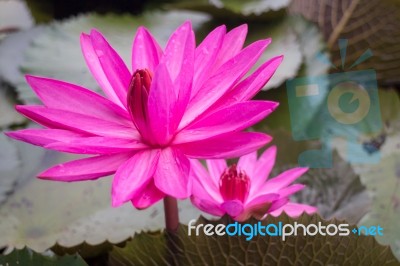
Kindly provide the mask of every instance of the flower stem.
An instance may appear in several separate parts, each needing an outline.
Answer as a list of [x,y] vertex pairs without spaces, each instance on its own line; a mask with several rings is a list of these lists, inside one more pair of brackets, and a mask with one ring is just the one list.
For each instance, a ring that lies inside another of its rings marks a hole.
[[166,227],[167,231],[172,232],[177,232],[177,231],[179,224],[179,218],[177,201],[175,198],[168,196],[167,195],[164,199],[164,210]]

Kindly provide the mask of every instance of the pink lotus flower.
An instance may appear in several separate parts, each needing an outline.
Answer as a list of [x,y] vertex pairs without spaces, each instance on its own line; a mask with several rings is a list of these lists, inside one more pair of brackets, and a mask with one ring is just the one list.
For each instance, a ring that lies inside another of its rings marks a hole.
[[139,27],[133,42],[131,70],[126,66],[122,59],[98,31],[92,30],[90,35],[81,34],[81,46],[87,65],[106,96],[99,95],[89,90],[66,82],[39,77],[27,76],[27,81],[43,103],[43,106],[16,106],[17,111],[46,128],[42,129],[28,129],[7,133],[10,137],[47,148],[63,152],[96,155],[55,166],[39,174],[40,178],[67,182],[95,179],[115,173],[112,188],[112,204],[116,207],[130,200],[136,208],[145,208],[162,199],[166,194],[178,198],[185,198],[191,195],[192,181],[189,177],[190,165],[189,158],[220,158],[235,157],[254,151],[271,140],[266,134],[242,131],[265,117],[277,107],[278,103],[267,101],[249,101],[271,77],[282,60],[282,56],[274,57],[244,79],[246,74],[259,58],[269,43],[270,39],[257,41],[242,49],[248,27],[244,24],[227,33],[224,25],[213,30],[196,48],[194,34],[190,22],[186,22],[173,33],[163,50],[145,27]]
[[275,216],[279,216],[283,210],[290,216],[294,217],[299,216],[302,212],[306,212],[310,214],[316,212],[317,208],[307,205],[289,202],[289,196],[304,188],[302,184],[289,185],[308,170],[308,168],[295,168],[286,171],[274,178],[268,179],[275,162],[276,152],[276,147],[272,146],[263,153],[257,161],[257,152],[253,152],[240,158],[237,165],[234,164],[228,168],[225,160],[207,160],[208,173],[198,160],[191,160],[192,168],[191,174],[193,177],[193,191],[192,200],[193,204],[203,211],[213,215],[220,216],[227,214],[236,220],[241,221],[247,220],[251,216],[261,219],[268,214]]

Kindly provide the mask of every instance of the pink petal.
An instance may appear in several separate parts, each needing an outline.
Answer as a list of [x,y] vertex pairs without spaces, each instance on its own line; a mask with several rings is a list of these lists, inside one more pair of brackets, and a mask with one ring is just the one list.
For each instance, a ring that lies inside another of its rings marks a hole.
[[155,39],[148,30],[144,27],[139,27],[133,42],[132,53],[132,73],[139,69],[148,69],[154,73],[155,69],[158,64],[163,52],[161,48]]
[[273,139],[269,136],[261,133],[249,132],[236,132],[204,140],[176,145],[177,148],[181,149],[183,153],[192,158],[205,159],[217,159],[238,157],[258,149]]
[[252,98],[261,90],[274,74],[276,70],[279,66],[283,59],[283,56],[279,56],[271,59],[258,68],[257,70],[248,77],[242,81],[231,90],[224,95],[219,101],[212,106],[212,110],[218,110],[224,106],[233,104],[239,102],[248,100]]
[[141,194],[142,192],[147,186],[152,178],[155,171],[156,170],[160,155],[160,151],[154,149],[152,150],[147,150],[141,151],[137,153],[118,168],[114,177],[112,187],[112,205],[115,207],[119,206],[124,203]]
[[108,137],[86,137],[84,138],[76,138],[65,141],[54,142],[46,145],[43,147],[50,149],[56,150],[62,152],[74,153],[83,154],[105,154],[126,152],[133,151],[142,150],[148,148],[148,146],[138,141]]
[[8,132],[5,132],[6,135],[14,139],[26,142],[35,145],[40,146],[44,146],[54,142],[58,142],[60,141],[67,142],[74,139],[78,138],[82,138],[90,136],[90,135],[80,133],[72,132],[67,130],[53,129],[25,129],[21,130]]
[[44,126],[51,128],[72,130],[76,132],[96,134],[97,135],[115,137],[129,139],[138,139],[139,137],[137,131],[131,127],[124,126],[116,123],[99,119],[81,114],[60,110],[48,108],[41,106],[26,106],[20,105],[16,106],[16,110],[30,119]]
[[301,184],[295,184],[288,187],[286,187],[282,189],[278,192],[281,197],[288,197],[297,192],[305,188],[305,185]]
[[150,126],[154,137],[159,144],[165,144],[169,142],[176,129],[180,119],[176,114],[177,104],[177,100],[171,79],[165,65],[161,63],[158,67],[152,83],[148,100],[148,110]]
[[244,171],[250,179],[251,181],[251,185],[253,185],[254,171],[255,166],[257,161],[257,152],[255,151],[256,152],[252,152],[239,158],[237,165],[237,168]]
[[261,155],[253,169],[252,181],[252,185],[250,191],[251,194],[255,192],[265,183],[269,176],[272,170],[275,163],[277,149],[276,146],[272,146],[265,151],[264,151],[262,155]]
[[198,120],[181,131],[175,138],[174,143],[182,143],[200,140],[236,131],[240,131],[258,122],[273,111],[278,105],[278,103],[267,101],[249,101],[247,102],[241,102],[222,109],[199,120]]
[[279,216],[283,211],[291,217],[297,217],[301,215],[301,214],[305,212],[308,214],[312,214],[316,212],[317,212],[317,208],[315,207],[303,204],[293,203],[287,203],[287,204],[276,210],[270,213],[273,216]]
[[268,194],[264,194],[256,197],[250,198],[250,196],[248,200],[246,200],[245,208],[247,209],[248,208],[250,209],[261,204],[272,203],[272,202],[277,200],[280,196],[279,194],[275,193],[270,193]]
[[104,73],[104,74],[121,102],[126,106],[127,90],[128,90],[131,78],[131,74],[122,59],[99,32],[95,30],[92,30],[90,35],[93,47]]
[[206,164],[208,169],[208,171],[210,174],[211,179],[217,188],[219,189],[219,184],[221,176],[223,173],[228,167],[226,161],[223,159],[215,159],[213,160],[206,160]]
[[221,195],[219,191],[219,187],[218,183],[214,177],[210,175],[199,161],[191,158],[190,163],[191,163],[190,176],[193,180],[192,193],[195,197],[219,203],[223,201]]
[[174,197],[180,199],[186,198],[190,196],[191,192],[192,184],[191,179],[189,179],[190,163],[188,159],[182,152],[177,149],[173,148],[166,148],[161,151],[158,167],[155,172],[154,177],[156,187],[166,194]]
[[227,201],[222,203],[220,207],[223,210],[230,216],[233,217],[239,216],[244,210],[244,207],[241,201],[237,200],[230,200],[232,201]]
[[226,34],[224,38],[223,43],[218,55],[218,58],[215,63],[213,68],[214,72],[216,70],[227,61],[239,53],[243,47],[246,37],[248,28],[246,24],[237,27],[233,29]]
[[[195,37],[190,21],[187,21],[180,26],[171,36],[165,48],[165,54],[162,60],[165,64],[174,86],[169,90],[174,89],[177,100],[174,113],[175,120],[179,123],[184,113],[189,101],[191,94],[191,89],[193,80],[194,70]],[[177,127],[177,125],[173,125],[174,131]]]
[[92,74],[101,88],[109,99],[118,105],[124,108],[125,104],[119,98],[116,92],[113,88],[108,79],[93,46],[90,36],[82,32],[80,40],[82,52],[84,56],[86,63],[90,70]]
[[134,197],[131,201],[134,206],[138,209],[144,209],[149,207],[165,197],[165,194],[158,189],[155,185],[153,178],[149,183],[142,191],[138,196]]
[[222,216],[224,215],[225,211],[220,208],[220,204],[217,204],[216,202],[198,198],[192,196],[191,199],[192,203],[198,208],[202,211],[208,213],[212,215],[218,216]]
[[273,202],[268,210],[268,213],[271,213],[284,206],[287,204],[288,204],[289,200],[288,198],[279,198],[279,199]]
[[235,218],[235,219],[239,221],[243,221],[248,219],[252,216],[257,217],[255,218],[259,219],[266,215],[273,202],[279,199],[279,194],[276,194],[272,193],[270,194],[265,194],[252,199],[247,199],[245,205],[245,209],[240,216]]
[[132,153],[119,153],[121,154],[103,155],[76,160],[60,164],[46,170],[37,176],[42,179],[70,182],[75,181],[89,180],[93,180],[101,177],[110,175],[114,173],[118,168],[118,167],[132,156]]
[[265,193],[276,192],[281,189],[289,185],[290,184],[302,175],[309,169],[307,168],[303,168],[297,167],[299,168],[294,168],[286,171],[280,174],[276,177],[268,180],[263,186],[260,190],[260,193]]
[[216,59],[226,32],[226,28],[224,24],[223,26],[218,27],[208,34],[204,40],[198,46],[195,51],[195,60],[194,65],[196,70],[193,79],[192,95],[195,95],[200,87],[203,83],[208,77],[211,72],[214,63]]
[[194,40],[194,35],[190,21],[186,21],[172,34],[167,43],[165,50],[164,57],[162,60],[165,63],[173,81],[177,78],[181,71],[188,57],[192,57],[192,61],[193,63],[194,49],[195,45]]
[[46,107],[83,114],[122,124],[128,125],[132,124],[128,113],[119,106],[107,99],[89,90],[76,85],[57,80],[26,75],[26,80]]
[[186,112],[180,127],[181,129],[194,120],[212,105],[220,98],[239,80],[243,77],[254,64],[256,62],[270,42],[270,39],[255,42],[247,47],[237,55],[222,66],[219,69],[214,76],[210,78],[192,99],[188,106],[188,110]]

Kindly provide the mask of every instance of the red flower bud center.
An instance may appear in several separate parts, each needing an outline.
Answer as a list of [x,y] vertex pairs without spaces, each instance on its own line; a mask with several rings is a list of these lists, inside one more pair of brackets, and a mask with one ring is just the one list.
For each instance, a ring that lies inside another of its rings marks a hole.
[[128,95],[129,95],[133,94],[133,90],[140,90],[144,89],[147,93],[148,96],[148,92],[149,94],[152,78],[152,73],[147,69],[139,69],[134,72],[134,73],[131,79],[130,85],[128,91]]
[[230,200],[239,200],[244,203],[249,193],[250,184],[250,180],[244,171],[238,171],[236,164],[234,164],[224,171],[221,176],[219,186],[220,192],[222,196],[225,201]]
[[129,112],[136,127],[139,131],[143,131],[146,126],[148,118],[147,109],[147,103],[151,85],[152,79],[152,73],[147,69],[140,69],[135,71],[133,75],[128,89],[127,100],[127,105]]

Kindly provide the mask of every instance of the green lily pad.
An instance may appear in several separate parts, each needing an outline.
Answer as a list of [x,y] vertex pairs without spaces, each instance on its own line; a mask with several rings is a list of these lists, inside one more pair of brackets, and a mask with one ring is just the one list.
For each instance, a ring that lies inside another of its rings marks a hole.
[[374,166],[366,167],[362,170],[360,168],[360,174],[364,184],[365,184],[370,192],[373,202],[371,210],[360,222],[360,225],[365,225],[367,226],[379,224],[383,229],[383,236],[377,236],[378,241],[383,244],[390,244],[395,255],[400,259],[400,234],[398,224],[399,226],[400,214],[400,153],[396,153],[398,154],[383,158],[379,164]]
[[[400,218],[400,139],[398,133],[395,135],[388,135],[385,142],[379,150],[380,160],[378,164],[353,164],[352,166],[355,171],[360,177],[370,196],[371,200],[371,206],[370,211],[360,220],[359,225],[367,225],[378,224],[383,228],[383,236],[377,236],[377,240],[383,244],[389,244],[397,258],[400,258],[400,232],[398,229],[398,222]],[[339,145],[339,151],[341,151]]]
[[298,72],[303,61],[303,57],[300,45],[300,41],[294,30],[291,20],[287,18],[283,18],[273,22],[267,23],[253,24],[249,25],[249,31],[247,41],[249,43],[260,39],[271,38],[272,42],[263,54],[256,65],[256,67],[265,62],[269,59],[276,56],[284,55],[283,61],[273,76],[263,89],[265,90],[278,87],[284,83],[287,79],[295,77]]
[[292,0],[273,1],[275,0],[252,0],[248,1],[234,0],[198,0],[196,1],[180,1],[180,2],[168,5],[169,8],[174,9],[182,9],[205,12],[209,13],[214,17],[221,20],[231,20],[262,21],[275,19],[284,15],[285,13],[285,9]]
[[14,187],[18,180],[19,174],[16,170],[21,166],[21,162],[19,157],[17,148],[13,144],[4,134],[0,134],[0,177],[1,175],[0,182],[0,205],[5,201],[10,193],[12,193]]
[[9,85],[13,87],[17,87],[25,84],[25,80],[20,70],[20,66],[24,60],[24,54],[25,50],[29,47],[31,43],[41,32],[44,28],[44,26],[39,26],[26,30],[17,32],[9,35],[4,39],[0,43],[0,80]]
[[[332,236],[325,235],[305,236],[301,233],[296,236],[288,236],[284,242],[280,236],[263,236],[257,235],[248,241],[245,236],[230,236],[226,234],[222,236],[213,235],[209,236],[205,235],[201,227],[197,237],[192,229],[191,236],[188,236],[188,226],[180,225],[177,233],[138,233],[124,248],[115,247],[109,255],[109,264],[114,266],[125,265],[242,265],[377,265],[400,265],[388,247],[379,245],[372,236],[356,235],[351,233],[347,236],[339,236],[339,234]],[[322,223],[320,225],[347,223],[336,220],[323,220],[317,214],[310,216],[304,214],[296,220],[291,218],[284,214],[277,218],[270,216],[259,223],[263,225],[283,223],[288,224],[300,223],[305,225]],[[196,222],[199,224],[226,224],[235,222],[225,217],[220,220],[211,221],[201,218]],[[257,220],[252,219],[245,222],[252,224],[258,224]]]
[[[20,65],[24,73],[50,77],[74,83],[99,92],[100,90],[85,64],[83,56],[81,52],[79,41],[79,37],[82,32],[88,32],[92,29],[95,28],[101,31],[126,62],[130,62],[130,57],[132,41],[137,28],[141,25],[148,27],[160,43],[164,45],[173,31],[182,23],[190,17],[195,29],[199,29],[204,22],[208,21],[208,16],[203,14],[192,12],[153,12],[137,16],[108,14],[103,16],[95,14],[83,15],[66,20],[62,22],[54,22],[47,27],[35,38],[30,46],[26,51],[25,57],[23,61]],[[29,87],[24,81],[21,74],[16,85],[20,100],[27,103],[33,103],[37,102],[37,98]]]
[[[400,233],[398,229],[398,220],[400,216],[399,200],[400,198],[400,176],[399,172],[400,156],[400,139],[399,135],[400,123],[400,117],[399,113],[400,107],[400,102],[398,93],[394,90],[379,90],[381,117],[385,127],[377,138],[364,142],[374,146],[376,149],[373,154],[379,154],[379,161],[374,164],[352,164],[352,168],[360,177],[362,184],[366,187],[371,199],[371,205],[370,210],[359,223],[361,225],[379,224],[384,230],[383,236],[378,236],[377,240],[381,243],[390,245],[397,258],[400,258]],[[346,156],[346,141],[337,139],[333,144],[335,148],[343,158]]]
[[306,185],[304,189],[293,195],[294,201],[304,203],[318,207],[318,211],[322,216],[330,219],[334,217],[338,219],[344,219],[351,223],[358,223],[360,220],[370,209],[371,201],[365,187],[361,182],[360,177],[355,173],[350,164],[346,162],[335,152],[333,156],[333,163],[332,168],[321,168],[311,169],[304,175],[298,179],[298,183]]
[[6,35],[15,31],[27,29],[31,28],[33,26],[34,22],[30,12],[24,0],[9,0],[7,1],[0,1],[0,40]]
[[28,248],[23,248],[25,249],[15,250],[7,255],[0,255],[0,265],[8,265],[12,266],[17,265],[45,266],[86,266],[87,264],[83,259],[76,255],[67,255],[62,257],[52,256],[47,256],[36,253]]
[[25,120],[25,118],[17,113],[14,108],[15,102],[12,98],[10,94],[8,88],[7,90],[5,84],[0,82],[0,114],[0,129],[4,129],[7,128],[12,125],[23,123]]
[[[287,86],[285,82],[291,79],[304,76],[320,76],[328,73],[328,67],[321,63],[316,59],[317,55],[324,51],[325,44],[320,33],[315,26],[311,25],[303,19],[298,17],[289,17],[276,24],[275,28],[271,27],[274,30],[269,30],[265,26],[265,35],[273,37],[271,46],[267,48],[267,53],[263,57],[263,61],[269,56],[283,54],[284,59],[281,65],[264,89],[275,88],[266,92],[260,92],[256,97],[257,99],[272,100],[280,103],[278,108],[264,120],[257,125],[257,127],[268,133],[269,130],[284,130],[289,136],[292,131],[291,125]],[[296,121],[300,124],[305,125],[309,124],[313,117],[319,110],[321,103],[305,99],[299,107],[298,112],[305,115],[301,116],[302,121]],[[262,26],[257,26],[261,28],[255,36],[260,35]],[[291,142],[295,142],[291,136],[290,135]]]
[[[375,69],[377,72],[377,78],[380,84],[386,86],[395,85],[400,83],[399,71],[400,67],[398,63],[400,58],[400,54],[395,52],[399,50],[400,45],[398,41],[400,34],[400,5],[398,1],[388,0],[373,0],[347,1],[335,0],[331,1],[309,0],[296,0],[290,5],[289,10],[291,13],[300,14],[317,24],[324,36],[328,47],[331,52],[333,65],[339,68],[334,72],[342,72],[350,69],[354,70]],[[344,59],[346,61],[342,67],[342,58],[338,42],[339,38],[348,40],[347,54]],[[374,56],[363,62],[357,62],[358,58],[369,48]],[[354,64],[354,68],[350,67]]]

